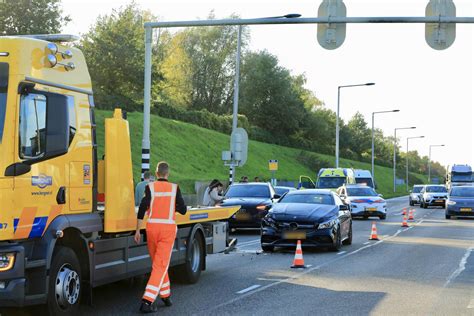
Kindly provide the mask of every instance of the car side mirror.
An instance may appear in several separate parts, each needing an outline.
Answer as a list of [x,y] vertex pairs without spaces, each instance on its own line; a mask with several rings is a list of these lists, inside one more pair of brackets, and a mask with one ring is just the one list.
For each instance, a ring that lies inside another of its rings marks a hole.
[[273,197],[273,199],[280,199],[281,197],[282,196],[278,194],[274,194]]
[[5,176],[9,177],[12,176],[19,176],[27,173],[30,172],[31,168],[31,165],[26,164],[22,162],[20,162],[12,164],[6,168],[5,172]]
[[379,197],[383,197],[383,194],[378,194]]
[[340,205],[339,208],[339,210],[344,211],[348,211],[349,210],[349,206],[347,205]]

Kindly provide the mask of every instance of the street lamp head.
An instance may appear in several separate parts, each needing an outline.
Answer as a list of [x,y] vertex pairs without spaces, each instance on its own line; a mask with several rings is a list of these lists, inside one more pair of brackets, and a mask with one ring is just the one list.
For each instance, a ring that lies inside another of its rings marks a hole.
[[419,136],[419,138],[425,138],[425,136]]
[[398,109],[394,110],[391,111],[393,112],[400,112],[400,110]]
[[366,83],[365,85],[368,86],[372,86],[376,84],[374,83]]
[[416,127],[410,127],[410,129],[416,129]]
[[286,18],[298,18],[302,16],[301,14],[293,13],[289,14],[287,14],[282,17]]

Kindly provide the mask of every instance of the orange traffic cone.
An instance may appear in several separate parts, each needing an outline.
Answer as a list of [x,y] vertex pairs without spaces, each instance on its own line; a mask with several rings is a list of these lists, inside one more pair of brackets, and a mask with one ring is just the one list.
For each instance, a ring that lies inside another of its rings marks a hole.
[[409,212],[409,215],[408,220],[414,221],[412,220],[414,220],[414,216],[412,208]]
[[374,221],[372,224],[371,235],[369,239],[370,240],[379,240],[376,227],[376,223]]
[[407,215],[407,213],[406,208],[403,208],[402,216],[403,215]]
[[408,223],[407,222],[407,217],[405,214],[403,217],[403,221],[401,227],[409,227]]
[[291,267],[292,268],[306,268],[306,266],[304,264],[303,254],[300,240],[298,240],[294,259],[293,264]]

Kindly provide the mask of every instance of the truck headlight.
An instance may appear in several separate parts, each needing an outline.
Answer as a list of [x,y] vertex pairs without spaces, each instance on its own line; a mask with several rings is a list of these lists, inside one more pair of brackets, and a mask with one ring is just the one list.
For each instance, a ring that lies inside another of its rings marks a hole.
[[333,227],[336,223],[336,222],[335,218],[334,220],[327,221],[322,223],[318,225],[318,229],[325,229]]
[[450,205],[456,205],[456,202],[454,201],[448,201],[447,204]]
[[13,253],[7,253],[5,254],[0,254],[0,272],[7,271],[9,270],[13,267],[15,259],[15,254]]

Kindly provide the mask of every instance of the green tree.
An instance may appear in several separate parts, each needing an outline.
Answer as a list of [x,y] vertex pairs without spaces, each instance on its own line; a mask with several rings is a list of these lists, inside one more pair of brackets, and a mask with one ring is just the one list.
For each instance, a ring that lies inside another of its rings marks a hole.
[[[109,15],[99,17],[96,22],[82,38],[79,46],[83,51],[87,61],[95,93],[96,103],[99,108],[110,109],[118,106],[128,110],[138,110],[142,108],[144,89],[144,30],[143,23],[156,18],[149,12],[140,10],[134,1],[128,5],[114,11]],[[153,45],[152,66],[152,80],[154,84],[161,79],[158,66],[159,55],[157,52],[160,48],[155,40]]]
[[286,138],[298,131],[300,124],[306,113],[304,106],[304,102],[294,87],[294,80],[288,70],[278,65],[278,59],[273,55],[264,50],[260,52],[250,52],[245,56],[242,68],[240,106],[240,112],[247,116],[250,123],[259,127],[273,134],[275,138],[282,137]]
[[13,35],[36,34],[42,34],[59,33],[63,27],[71,20],[69,16],[64,16],[63,13],[60,0],[5,0],[0,2],[0,19],[3,23],[0,23],[0,35]]

